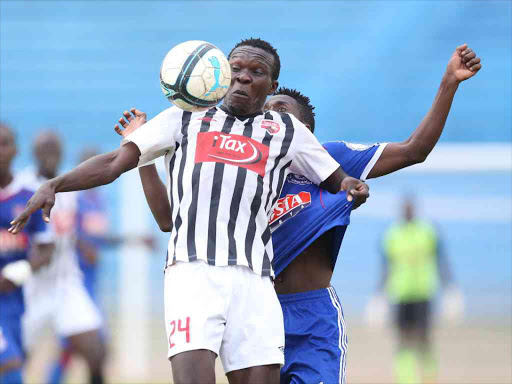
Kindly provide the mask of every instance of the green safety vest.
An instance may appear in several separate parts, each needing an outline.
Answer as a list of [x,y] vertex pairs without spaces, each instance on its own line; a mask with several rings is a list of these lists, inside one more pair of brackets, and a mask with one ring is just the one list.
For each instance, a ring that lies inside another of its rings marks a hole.
[[385,233],[383,241],[383,249],[387,258],[388,270],[386,286],[389,297],[395,302],[417,302],[431,299],[435,295],[439,283],[437,263],[437,235],[435,230],[430,224],[417,220],[394,225]]

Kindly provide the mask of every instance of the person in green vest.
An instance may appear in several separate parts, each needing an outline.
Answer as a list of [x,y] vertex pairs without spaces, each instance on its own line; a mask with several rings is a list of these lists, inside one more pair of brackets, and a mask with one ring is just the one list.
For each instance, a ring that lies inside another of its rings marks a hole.
[[402,219],[387,229],[383,236],[381,246],[383,257],[383,272],[379,288],[382,293],[386,292],[387,296],[396,309],[393,321],[398,331],[399,343],[395,358],[394,366],[396,379],[398,384],[435,383],[437,376],[437,365],[431,349],[430,337],[432,304],[440,286],[448,292],[450,297],[458,296],[458,299],[452,300],[452,306],[460,307],[461,297],[454,286],[452,277],[437,229],[429,222],[416,217],[414,200],[410,197],[405,197],[403,205]]

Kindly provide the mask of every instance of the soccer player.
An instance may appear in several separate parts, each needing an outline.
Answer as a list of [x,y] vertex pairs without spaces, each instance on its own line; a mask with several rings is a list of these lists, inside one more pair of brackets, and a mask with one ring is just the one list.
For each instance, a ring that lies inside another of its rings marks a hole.
[[7,231],[13,216],[22,210],[34,191],[27,188],[17,176],[13,175],[11,168],[12,162],[17,152],[15,136],[11,128],[0,122],[0,384],[15,384],[22,383],[22,367],[24,359],[24,354],[22,342],[21,320],[24,310],[24,303],[22,287],[33,272],[49,262],[53,251],[53,234],[45,224],[40,213],[35,214],[21,233],[16,237]]
[[[330,282],[343,238],[349,222],[351,207],[343,192],[336,195],[325,194],[310,181],[301,176],[290,174],[274,209],[270,222],[275,252],[274,265],[276,273],[275,288],[283,309],[286,336],[285,347],[285,365],[281,371],[281,383],[346,382],[346,371],[347,337],[341,304],[335,291]],[[323,145],[351,176],[362,179],[379,177],[424,161],[435,146],[442,132],[456,91],[461,82],[474,76],[481,68],[480,60],[473,51],[465,44],[456,48],[450,59],[432,107],[423,120],[406,141],[399,143],[377,144],[368,147],[344,142],[329,142]],[[306,97],[293,90],[282,89],[267,101],[265,109],[292,113],[313,131],[315,127],[313,108]]]
[[[25,344],[29,352],[37,347],[39,338],[45,326],[50,323],[59,337],[67,340],[69,347],[73,352],[83,357],[88,366],[91,383],[102,383],[105,358],[105,347],[100,332],[103,320],[99,310],[85,289],[83,275],[79,268],[76,247],[76,221],[79,214],[79,196],[75,193],[66,193],[58,196],[53,214],[52,227],[57,236],[56,249],[50,264],[33,275],[25,287],[25,293],[27,308],[23,321]],[[62,144],[60,139],[53,131],[43,131],[34,139],[33,152],[36,162],[36,169],[24,171],[24,180],[37,188],[47,180],[53,178],[57,175],[62,153]]]
[[403,199],[403,219],[389,227],[384,234],[381,245],[381,250],[383,257],[383,272],[379,287],[381,298],[385,290],[388,297],[395,306],[396,314],[393,320],[398,331],[399,345],[395,357],[395,375],[398,384],[409,384],[432,383],[437,381],[437,364],[431,350],[430,334],[432,301],[437,293],[440,282],[445,292],[452,297],[462,297],[454,287],[453,278],[444,253],[441,239],[437,230],[432,224],[416,216],[414,203],[409,196]]
[[[352,207],[344,192],[334,195],[325,193],[308,179],[300,175],[290,174],[270,218],[275,255],[274,266],[276,273],[275,287],[283,309],[286,336],[285,351],[285,365],[281,371],[281,383],[317,383],[346,382],[346,371],[347,338],[341,305],[334,288],[329,284],[345,232],[349,223]],[[456,49],[449,61],[447,69],[432,107],[422,122],[407,140],[401,143],[376,144],[371,146],[341,142],[329,142],[325,144],[326,149],[344,168],[351,176],[363,179],[379,177],[425,160],[436,144],[441,134],[459,83],[475,75],[481,68],[480,59],[465,43]],[[309,99],[298,91],[282,88],[265,103],[265,109],[291,113],[313,131],[315,127],[314,111]],[[170,219],[165,203],[165,190],[154,167],[148,166],[139,168],[146,198],[162,230],[167,230]],[[124,136],[132,131],[127,122],[134,118],[126,111],[124,117],[119,120],[125,131],[116,126],[115,131]]]
[[[369,194],[366,184],[347,176],[303,124],[291,115],[262,111],[266,98],[277,89],[280,63],[276,50],[268,43],[259,39],[247,39],[236,45],[229,55],[233,81],[222,106],[196,113],[186,112],[174,107],[165,110],[123,140],[123,145],[112,152],[94,157],[67,173],[45,183],[36,193],[22,213],[12,221],[11,233],[17,233],[23,228],[31,214],[42,208],[44,217],[47,222],[57,193],[91,188],[112,182],[123,173],[163,155],[167,168],[172,224],[165,270],[165,306],[169,356],[175,383],[215,383],[214,364],[219,354],[231,383],[279,383],[279,367],[283,362],[284,334],[282,314],[272,283],[272,266],[273,250],[267,216],[279,195],[288,172],[304,175],[332,193],[347,190],[351,199],[364,201]],[[145,120],[145,115],[137,112],[129,125],[140,126]]]

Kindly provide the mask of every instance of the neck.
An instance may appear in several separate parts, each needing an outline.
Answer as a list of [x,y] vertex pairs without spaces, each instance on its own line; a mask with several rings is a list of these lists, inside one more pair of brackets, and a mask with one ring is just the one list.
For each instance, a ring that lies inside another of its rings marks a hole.
[[241,114],[234,111],[225,103],[220,106],[220,109],[229,114],[239,119],[240,120],[246,120],[244,119],[255,117],[263,113],[263,108],[255,112],[251,113]]
[[13,180],[13,176],[9,168],[8,170],[4,170],[0,171],[0,188],[4,188],[9,185],[12,181]]

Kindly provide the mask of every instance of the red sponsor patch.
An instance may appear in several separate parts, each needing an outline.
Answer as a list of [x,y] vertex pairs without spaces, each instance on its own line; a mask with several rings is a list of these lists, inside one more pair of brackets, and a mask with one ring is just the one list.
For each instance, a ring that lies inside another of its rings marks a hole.
[[270,120],[262,120],[261,124],[261,128],[262,128],[266,129],[269,134],[273,135],[279,132],[280,128],[279,122],[278,124],[277,122]]
[[257,173],[264,178],[265,173],[265,169],[269,154],[269,147],[259,142],[241,135],[231,134],[227,134],[219,132],[199,132],[197,138],[197,142],[195,158],[195,163],[208,162],[219,162],[245,168]]
[[281,223],[294,216],[302,210],[311,204],[311,196],[309,192],[302,191],[297,194],[289,194],[282,198],[278,199],[271,214],[269,222],[271,229],[277,228]]

